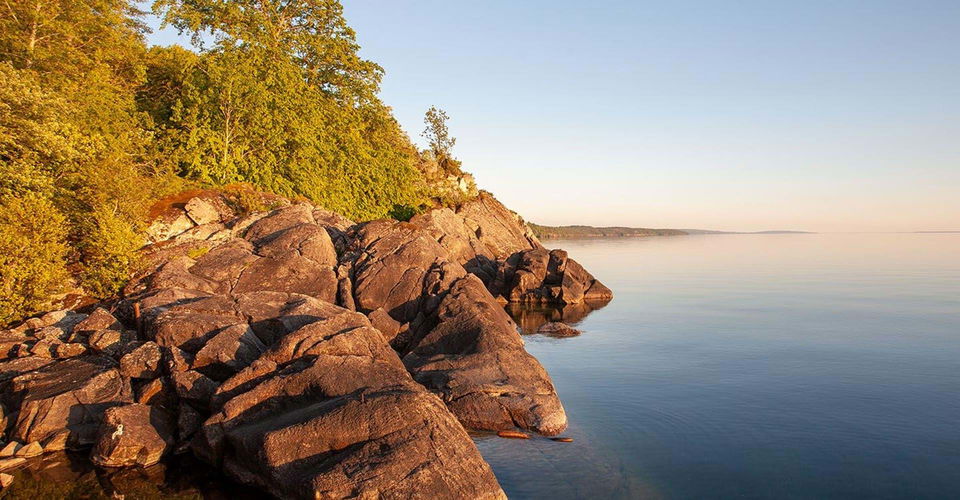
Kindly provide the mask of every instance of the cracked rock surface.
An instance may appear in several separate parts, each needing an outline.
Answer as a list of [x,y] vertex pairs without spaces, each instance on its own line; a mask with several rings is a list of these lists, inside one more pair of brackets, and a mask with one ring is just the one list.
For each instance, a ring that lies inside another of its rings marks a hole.
[[38,444],[45,450],[92,447],[92,461],[106,467],[147,466],[173,453],[192,453],[238,480],[281,498],[377,497],[382,498],[504,498],[502,489],[465,430],[525,429],[552,436],[566,429],[566,415],[547,372],[525,349],[516,324],[502,307],[505,301],[569,303],[610,296],[608,290],[562,251],[546,251],[521,220],[487,193],[454,209],[436,209],[406,222],[383,220],[358,224],[303,202],[240,217],[209,193],[169,209],[158,218],[145,253],[149,265],[126,286],[122,300],[103,304],[86,314],[69,311],[52,312],[0,333],[0,386],[9,429],[3,439]]

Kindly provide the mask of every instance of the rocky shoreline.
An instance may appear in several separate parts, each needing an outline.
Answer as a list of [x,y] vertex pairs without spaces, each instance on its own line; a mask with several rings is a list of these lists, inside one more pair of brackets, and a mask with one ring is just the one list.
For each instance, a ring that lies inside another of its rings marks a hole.
[[612,292],[561,250],[546,250],[522,220],[486,192],[455,209],[436,209],[404,222],[382,220],[358,224],[303,202],[240,217],[217,193],[206,193],[166,208],[150,228],[152,243],[143,250],[150,265],[131,280],[119,301],[101,304],[90,312],[54,311],[0,333],[0,380],[2,391],[4,442],[0,470],[16,468],[42,453],[90,448],[90,459],[101,468],[145,467],[173,454],[190,453],[241,483],[252,485],[279,498],[410,497],[504,498],[504,494],[466,430],[505,431],[520,429],[554,437],[566,428],[567,418],[547,372],[524,348],[517,325],[504,309],[505,304],[556,304],[578,309],[610,300]]

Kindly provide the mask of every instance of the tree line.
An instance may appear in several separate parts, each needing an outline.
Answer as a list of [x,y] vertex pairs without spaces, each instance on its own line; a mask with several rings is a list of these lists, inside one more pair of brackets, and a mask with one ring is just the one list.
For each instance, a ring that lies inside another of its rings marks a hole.
[[423,172],[439,170],[444,175],[460,175],[460,163],[449,154],[454,141],[447,133],[445,113],[432,107],[426,118],[429,149],[418,151],[378,96],[383,68],[359,56],[356,38],[337,0],[157,0],[152,7],[165,23],[192,37],[195,48],[146,46],[143,14],[128,0],[20,0],[3,3],[0,19],[0,326],[43,310],[49,298],[75,284],[98,298],[115,294],[136,266],[148,207],[158,198],[192,187],[246,185],[291,198],[304,198],[360,221],[413,211],[437,202]]

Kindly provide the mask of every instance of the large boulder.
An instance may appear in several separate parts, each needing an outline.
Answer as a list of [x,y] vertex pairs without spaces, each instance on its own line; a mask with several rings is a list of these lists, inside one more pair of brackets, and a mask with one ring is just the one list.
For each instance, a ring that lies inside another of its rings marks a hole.
[[504,301],[526,303],[576,304],[585,301],[610,301],[613,293],[561,250],[547,251],[521,218],[509,210],[488,193],[481,193],[478,197],[463,204],[455,209],[443,208],[432,210],[411,219],[411,223],[423,229],[446,250],[448,258],[464,266],[466,270],[480,278],[492,293]]
[[19,375],[11,380],[9,399],[19,415],[11,431],[11,438],[21,442],[45,441],[64,431],[68,432],[66,447],[79,448],[93,443],[104,413],[108,408],[132,401],[132,391],[128,380],[121,377],[113,359],[98,355],[91,355],[55,362],[36,370]]
[[467,276],[456,281],[440,302],[433,322],[435,326],[413,339],[411,346],[403,361],[416,380],[440,395],[451,410],[466,427],[487,430],[503,430],[518,427],[549,435],[558,434],[566,428],[567,422],[565,413],[550,378],[537,360],[526,352],[515,325],[503,309],[492,297],[477,276]]
[[604,302],[612,299],[612,292],[578,263],[568,257],[567,252],[560,250],[533,249],[515,253],[500,264],[496,277],[488,286],[491,292],[509,302],[532,304],[578,304],[584,302]]
[[532,231],[518,214],[509,210],[489,193],[482,191],[478,197],[461,205],[456,210],[457,215],[463,218],[467,226],[472,228],[477,237],[496,259],[502,259],[515,252],[526,249],[543,248]]
[[446,251],[426,232],[411,224],[388,221],[374,221],[363,226],[355,235],[355,260],[351,263],[353,271],[353,298],[358,311],[368,313],[381,308],[402,324],[414,321],[419,315],[428,314],[429,304],[425,303],[431,295],[443,293],[453,279],[468,274],[461,266],[449,262]]
[[105,309],[98,307],[87,317],[76,324],[73,331],[83,334],[88,335],[96,331],[105,330],[115,330],[119,331],[123,329],[122,325],[113,314]]
[[121,375],[128,378],[149,379],[153,379],[160,375],[161,361],[161,351],[159,347],[155,342],[150,341],[135,346],[126,354],[121,357],[119,361],[119,368]]
[[192,190],[169,196],[158,201],[150,208],[150,214],[152,221],[146,232],[149,242],[162,242],[177,237],[198,227],[216,224],[236,217],[235,211],[231,208],[229,200],[221,193],[211,190]]
[[153,407],[142,404],[130,404],[106,409],[90,458],[94,464],[105,467],[151,466],[157,463],[174,443],[175,425],[170,415],[160,407]]
[[547,434],[557,434],[566,427],[566,417],[549,377],[535,358],[526,353],[515,324],[478,278],[469,274],[460,264],[450,261],[444,249],[424,231],[412,224],[375,222],[364,226],[357,232],[354,268],[354,298],[359,311],[377,315],[382,309],[403,326],[392,342],[416,380],[440,395],[465,426],[478,429],[501,430],[517,426]]
[[470,272],[476,274],[486,283],[492,281],[497,271],[498,262],[519,251],[543,248],[541,244],[522,218],[508,209],[487,192],[481,192],[477,197],[464,203],[455,209],[439,208],[416,216],[409,222],[424,229],[447,251],[449,258],[464,266]]
[[314,304],[312,311],[317,320],[281,338],[248,367],[223,383],[213,401],[216,408],[193,442],[196,454],[220,466],[238,481],[256,485],[283,498],[335,498],[358,497],[399,498],[434,498],[455,495],[468,498],[504,498],[502,491],[468,435],[439,400],[413,381],[378,330],[372,328],[364,316],[332,305]]
[[144,274],[136,277],[124,291],[134,300],[147,298],[155,293],[171,289],[190,290],[207,294],[232,294],[263,291],[298,293],[336,302],[340,283],[335,270],[338,264],[336,251],[329,232],[315,221],[312,207],[303,204],[289,206],[250,218],[228,221],[227,236],[205,241],[203,247],[192,244],[165,246],[148,252],[156,264]]

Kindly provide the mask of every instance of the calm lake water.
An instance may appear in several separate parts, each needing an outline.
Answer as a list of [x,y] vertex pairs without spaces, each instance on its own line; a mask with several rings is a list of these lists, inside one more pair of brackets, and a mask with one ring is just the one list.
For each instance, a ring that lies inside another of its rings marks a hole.
[[559,391],[570,421],[569,444],[540,439],[522,441],[480,436],[478,444],[510,498],[912,498],[960,498],[960,234],[869,234],[847,235],[787,234],[783,235],[713,235],[607,240],[547,241],[546,246],[563,248],[615,292],[615,300],[579,321],[582,336],[562,339],[526,334],[527,349],[544,364]]
[[[614,291],[615,300],[585,316],[584,307],[550,312],[584,330],[580,337],[560,339],[526,334],[527,347],[549,370],[567,411],[573,444],[538,438],[525,441],[478,435],[476,441],[510,498],[655,498],[678,499],[727,498],[868,498],[873,499],[960,498],[960,234],[891,234],[883,235],[714,235],[607,240],[548,241],[547,246],[564,248]],[[180,460],[145,470],[97,471],[83,461],[54,456],[19,474],[13,488],[0,494],[5,499],[107,498],[121,491],[127,498],[258,498],[258,492],[239,487],[193,461]],[[522,327],[534,332],[545,311],[513,311]]]

